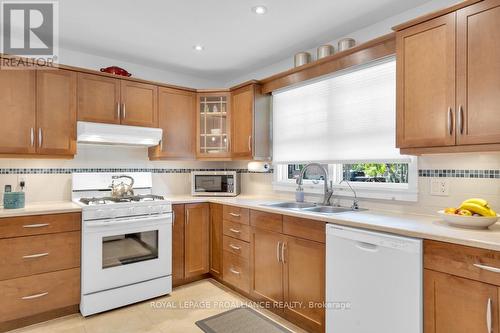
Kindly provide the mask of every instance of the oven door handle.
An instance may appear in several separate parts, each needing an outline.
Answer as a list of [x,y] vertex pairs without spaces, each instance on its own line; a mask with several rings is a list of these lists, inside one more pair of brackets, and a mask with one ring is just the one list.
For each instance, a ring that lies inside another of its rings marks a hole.
[[172,213],[164,214],[153,216],[146,216],[139,218],[110,219],[93,221],[88,221],[84,222],[86,227],[108,227],[120,225],[136,224],[140,225],[144,225],[145,223],[169,219],[171,224],[172,218]]

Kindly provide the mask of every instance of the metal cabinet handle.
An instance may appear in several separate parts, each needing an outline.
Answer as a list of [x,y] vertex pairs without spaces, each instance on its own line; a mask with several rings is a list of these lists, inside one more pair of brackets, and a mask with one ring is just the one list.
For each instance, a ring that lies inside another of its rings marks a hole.
[[163,143],[164,139],[162,138],[160,141],[160,151],[163,151]]
[[281,259],[282,263],[286,263],[285,252],[286,247],[286,243],[283,243],[281,249]]
[[175,216],[175,212],[176,211],[172,210],[172,226],[175,226],[175,218],[176,214]]
[[461,135],[464,133],[464,117],[463,106],[460,106],[459,109],[459,113],[457,121],[458,121],[458,125],[459,131]]
[[39,128],[38,131],[38,146],[41,147],[42,147],[43,139],[42,128]]
[[239,275],[240,273],[240,272],[235,270],[232,268],[229,269],[229,270],[231,273]]
[[232,244],[231,244],[228,246],[234,250],[239,251],[241,250],[241,247],[236,246]]
[[492,299],[490,298],[489,297],[487,301],[486,318],[487,332],[490,333],[492,333]]
[[126,104],[124,103],[122,103],[122,118],[125,119],[126,117]]
[[30,128],[30,142],[32,147],[34,147],[34,128]]
[[498,268],[490,266],[479,264],[473,264],[473,266],[477,267],[477,268],[492,272],[496,273],[500,273],[500,268]]
[[21,299],[24,300],[29,300],[38,298],[48,295],[48,292],[43,292],[43,293],[27,296],[22,297]]
[[117,117],[119,121],[121,118],[120,103],[118,102],[116,103],[117,107]]
[[279,262],[281,262],[281,242],[278,242],[277,245],[276,254],[278,263]]
[[185,223],[186,225],[189,224],[189,210],[186,210],[186,216]]
[[26,255],[21,258],[25,259],[29,259],[42,257],[50,255],[49,254],[47,251],[46,253],[42,253],[29,255]]
[[23,225],[23,228],[37,228],[49,226],[49,224],[47,223],[43,223],[41,224],[37,224]]
[[249,135],[248,140],[248,149],[251,153],[252,149],[252,137],[253,136]]
[[448,124],[447,124],[449,132],[449,135],[452,135],[453,133],[453,112],[451,107],[449,107],[448,110]]
[[238,214],[230,212],[229,215],[233,216],[234,217],[241,217],[241,214]]
[[235,230],[237,229],[230,228],[229,230],[234,233],[237,233],[238,234],[242,232],[239,230]]

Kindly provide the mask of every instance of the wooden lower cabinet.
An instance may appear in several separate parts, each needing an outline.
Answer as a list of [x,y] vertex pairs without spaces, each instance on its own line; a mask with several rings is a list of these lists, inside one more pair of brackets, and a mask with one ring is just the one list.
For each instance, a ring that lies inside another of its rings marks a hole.
[[223,247],[223,232],[222,205],[218,204],[212,204],[211,202],[210,207],[210,258],[209,262],[210,268],[210,273],[215,277],[219,279],[223,278],[222,277]]
[[176,204],[172,206],[173,213],[173,217],[172,248],[172,284],[175,286],[181,284],[184,280],[184,240],[185,212],[185,204]]
[[[424,272],[424,333],[482,333],[486,332],[495,333],[499,333],[499,308],[498,304],[499,290],[497,286],[492,285],[455,276],[450,274],[438,272],[426,269]],[[491,330],[488,329],[488,315],[491,319]]]
[[184,255],[185,259],[184,264],[184,277],[187,279],[204,274],[209,272],[209,255],[210,247],[209,238],[210,220],[208,203],[199,203],[195,204],[189,204],[185,205],[185,220]]
[[285,307],[285,316],[289,319],[294,322],[300,323],[300,326],[312,332],[323,332],[325,328],[325,311],[323,307],[325,299],[325,244],[293,237],[286,237],[283,253],[284,273],[284,299],[291,306]]

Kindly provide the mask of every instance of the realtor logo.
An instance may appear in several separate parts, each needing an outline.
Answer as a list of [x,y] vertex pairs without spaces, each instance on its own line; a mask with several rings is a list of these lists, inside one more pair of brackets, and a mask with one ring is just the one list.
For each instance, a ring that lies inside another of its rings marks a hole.
[[[29,2],[17,1],[2,1],[1,6],[2,30],[1,52],[4,54],[26,57],[40,65],[46,65],[52,63],[57,59],[58,51],[58,2],[52,1],[33,1]],[[2,68],[6,64],[2,61]]]

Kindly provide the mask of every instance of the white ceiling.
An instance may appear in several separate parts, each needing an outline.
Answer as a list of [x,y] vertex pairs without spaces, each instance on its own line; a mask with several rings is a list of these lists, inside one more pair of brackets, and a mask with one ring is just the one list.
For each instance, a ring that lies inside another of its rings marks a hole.
[[[308,49],[337,38],[429,1],[424,0],[270,0],[71,0],[60,1],[60,47],[92,54],[215,80],[228,80],[253,71],[291,56],[298,51]],[[267,14],[258,17],[250,11],[251,7],[263,4],[269,9]],[[195,44],[202,44],[206,49],[200,53],[193,50]]]

